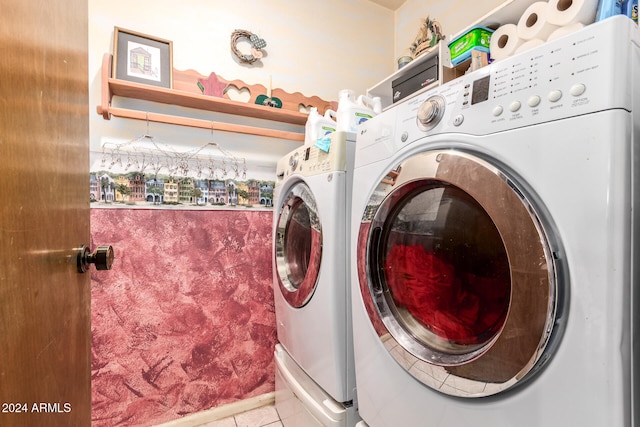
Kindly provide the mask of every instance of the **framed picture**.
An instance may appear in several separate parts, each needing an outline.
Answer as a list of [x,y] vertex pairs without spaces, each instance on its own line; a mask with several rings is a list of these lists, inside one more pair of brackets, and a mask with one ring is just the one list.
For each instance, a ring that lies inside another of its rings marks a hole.
[[114,36],[113,68],[112,73],[114,78],[123,80],[169,88],[173,87],[173,64],[172,41],[166,40],[117,27],[114,27]]

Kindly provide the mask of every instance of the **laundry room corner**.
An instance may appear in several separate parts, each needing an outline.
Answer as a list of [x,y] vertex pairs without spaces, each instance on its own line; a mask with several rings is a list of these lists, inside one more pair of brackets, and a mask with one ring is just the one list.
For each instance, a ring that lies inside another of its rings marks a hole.
[[[286,0],[264,3],[242,0],[231,5],[222,1],[189,0],[179,5],[167,0],[135,2],[116,0],[107,3],[89,0],[89,98],[91,218],[91,241],[113,245],[115,257],[112,270],[92,272],[91,308],[92,312],[92,426],[101,427],[116,425],[157,425],[245,401],[261,401],[277,392],[278,334],[272,252],[278,231],[274,218],[277,175],[288,167],[284,157],[301,148],[308,105],[301,103],[295,111],[275,111],[279,93],[336,107],[342,89],[364,94],[379,81],[397,70],[396,58],[409,46],[422,22],[428,15],[439,21],[447,35],[457,32],[502,1],[480,0],[471,10],[440,0],[427,5],[419,0],[408,0],[393,10],[367,0],[292,2]],[[161,77],[157,88],[116,77],[118,70],[116,37],[137,37],[169,54],[174,87]],[[340,389],[331,396],[350,407],[355,400],[352,377],[346,386],[334,377],[326,387]],[[258,88],[270,103],[257,114],[245,87]],[[319,210],[326,216],[342,213],[344,223],[350,213],[327,207],[336,195],[327,193]],[[343,182],[336,172],[346,172],[340,157],[327,189]],[[252,104],[241,108],[242,114],[226,107],[226,102]],[[332,156],[313,146],[315,162]],[[251,50],[237,44],[237,32],[244,34]],[[355,133],[349,133],[345,151],[354,150]],[[312,357],[302,348],[296,357]],[[323,371],[316,366],[304,367],[311,372]],[[332,230],[337,236],[346,235],[346,230]]]

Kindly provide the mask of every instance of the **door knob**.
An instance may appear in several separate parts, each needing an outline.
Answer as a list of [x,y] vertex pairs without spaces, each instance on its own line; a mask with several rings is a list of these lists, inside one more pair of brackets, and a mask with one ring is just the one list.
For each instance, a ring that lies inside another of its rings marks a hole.
[[89,265],[93,263],[97,270],[111,270],[114,258],[114,252],[111,245],[106,245],[98,246],[92,254],[89,247],[85,245],[83,245],[78,249],[77,258],[78,273],[86,273],[89,269]]

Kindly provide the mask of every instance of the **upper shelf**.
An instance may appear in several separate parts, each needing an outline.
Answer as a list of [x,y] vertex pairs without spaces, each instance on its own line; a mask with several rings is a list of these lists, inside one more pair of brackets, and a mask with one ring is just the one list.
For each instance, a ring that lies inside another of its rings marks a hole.
[[[367,93],[370,97],[379,97],[381,100],[381,104],[384,109],[388,108],[393,105],[393,97],[392,82],[402,76],[412,74],[411,70],[426,61],[436,56],[441,57],[437,64],[438,70],[437,75],[442,77],[443,71],[443,65],[442,56],[444,51],[442,41],[435,46],[419,56],[401,69],[390,75],[368,90]],[[436,81],[426,86],[408,97],[411,97],[437,86],[440,84],[440,77]]]
[[380,97],[383,108],[388,108],[393,105],[392,94],[392,82],[399,77],[411,74],[412,68],[416,67],[435,56],[439,56],[438,67],[438,80],[415,93],[405,99],[415,96],[459,76],[458,71],[452,69],[448,44],[450,40],[454,40],[465,32],[470,28],[477,26],[481,26],[496,29],[501,25],[509,23],[517,23],[520,18],[525,11],[536,0],[507,0],[482,17],[467,28],[441,42],[412,61],[400,70],[398,70],[375,85],[367,90],[368,96],[376,96]]
[[[299,141],[304,141],[304,133],[285,131],[267,128],[226,123],[158,113],[114,107],[112,103],[113,96],[117,96],[220,113],[279,122],[300,126],[306,124],[308,114],[289,109],[268,107],[250,102],[241,102],[215,96],[198,93],[197,81],[207,78],[192,70],[184,71],[173,70],[174,88],[171,89],[111,78],[112,54],[104,54],[102,66],[102,95],[101,102],[96,111],[107,121],[112,116],[224,131],[271,137]],[[297,107],[299,103],[305,106],[316,106],[320,112],[328,108],[335,108],[331,102],[324,101],[317,97],[305,97],[299,93],[289,94],[279,89],[275,89],[271,96],[282,98],[289,108]],[[228,82],[215,76],[223,82],[241,89],[246,88],[254,92],[250,101],[256,98],[256,92],[266,93],[266,88],[261,85],[249,86],[238,80]]]

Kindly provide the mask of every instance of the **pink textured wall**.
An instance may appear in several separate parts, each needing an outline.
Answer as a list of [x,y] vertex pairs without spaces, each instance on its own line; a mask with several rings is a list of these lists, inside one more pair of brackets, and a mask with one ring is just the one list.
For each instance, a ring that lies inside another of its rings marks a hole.
[[273,303],[271,254],[272,212],[232,210],[211,211],[116,209],[91,209],[92,244],[112,244],[116,257],[112,271],[92,273],[92,426],[149,426],[224,404],[274,391],[274,371],[273,352],[276,341],[275,315]]

